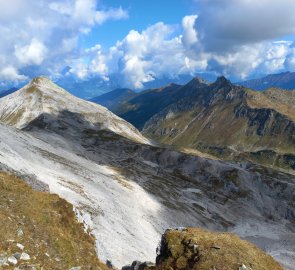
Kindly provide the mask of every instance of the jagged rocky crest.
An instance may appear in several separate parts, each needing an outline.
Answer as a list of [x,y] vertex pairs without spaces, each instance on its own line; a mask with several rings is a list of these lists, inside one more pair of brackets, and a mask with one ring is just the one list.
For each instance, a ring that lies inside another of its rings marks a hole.
[[[294,135],[295,129],[295,112],[294,108],[295,100],[293,91],[282,91],[278,89],[274,89],[261,93],[252,91],[243,87],[234,85],[224,77],[219,77],[216,82],[205,87],[195,88],[191,95],[183,98],[168,106],[145,122],[143,133],[157,141],[185,148],[197,149],[224,158],[246,159],[259,163],[289,170],[295,168],[295,139]],[[273,151],[274,154],[270,156],[264,153],[263,150]]]

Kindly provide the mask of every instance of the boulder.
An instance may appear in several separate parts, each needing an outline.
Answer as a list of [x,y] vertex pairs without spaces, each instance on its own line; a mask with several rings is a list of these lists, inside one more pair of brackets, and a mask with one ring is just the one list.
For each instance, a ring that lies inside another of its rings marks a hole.
[[239,270],[252,270],[252,268],[245,266],[247,265],[242,264],[239,268]]
[[135,261],[130,265],[128,265],[121,268],[121,270],[143,270],[148,267],[154,267],[155,265],[154,263],[150,262],[145,262]]
[[30,255],[24,252],[23,252],[20,257],[20,260],[22,260],[26,261],[30,260]]
[[17,242],[17,247],[21,250],[25,249],[24,248],[24,246],[22,244],[18,243]]
[[12,265],[16,265],[18,262],[18,261],[14,256],[10,256],[9,258],[8,256],[8,263]]

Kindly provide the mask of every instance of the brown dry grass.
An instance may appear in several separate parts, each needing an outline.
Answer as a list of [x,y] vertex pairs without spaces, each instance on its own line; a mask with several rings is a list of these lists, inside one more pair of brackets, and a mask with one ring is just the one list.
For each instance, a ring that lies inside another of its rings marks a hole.
[[295,97],[293,91],[289,91],[278,89],[270,89],[264,92],[259,92],[248,90],[247,93],[247,103],[249,107],[254,108],[266,108],[275,110],[286,116],[290,119],[294,121],[295,121]]
[[[156,269],[185,269],[206,270],[210,270],[214,269],[219,270],[238,270],[242,264],[254,270],[284,270],[273,258],[262,251],[254,245],[246,241],[242,240],[234,234],[226,233],[221,233],[211,232],[195,228],[189,228],[186,232],[171,230],[166,233],[166,240],[171,253],[170,257],[163,262],[162,264],[157,266]],[[189,242],[198,244],[198,260],[188,267],[188,262],[193,255],[191,251],[188,251],[187,246]]]
[[[69,269],[75,266],[80,266],[84,269],[107,269],[107,267],[99,261],[96,255],[94,239],[84,232],[82,224],[78,223],[73,210],[73,206],[56,195],[34,191],[29,186],[19,179],[12,175],[0,171],[0,218],[1,222],[0,231],[0,254],[6,254],[9,256],[20,251],[16,246],[17,242],[25,246],[24,251],[28,253],[32,258],[29,262],[20,264],[21,269],[26,269],[27,265],[35,265],[36,269]],[[20,237],[17,236],[17,229],[23,230],[24,235]],[[14,269],[8,267],[7,269]]]

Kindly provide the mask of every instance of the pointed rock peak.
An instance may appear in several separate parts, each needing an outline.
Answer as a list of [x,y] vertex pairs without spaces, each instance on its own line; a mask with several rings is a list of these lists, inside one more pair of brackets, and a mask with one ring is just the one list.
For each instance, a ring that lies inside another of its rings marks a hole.
[[209,85],[209,83],[207,81],[200,77],[197,76],[193,78],[188,84],[190,86],[198,86]]
[[227,79],[223,76],[219,76],[221,77],[218,77],[216,81],[215,80],[214,85],[222,87],[220,86],[226,86],[231,85],[231,81]]
[[30,85],[32,85],[42,87],[42,86],[49,87],[58,87],[55,83],[48,78],[43,76],[39,76],[41,77],[37,77],[33,78],[29,84]]
[[31,81],[28,85],[24,87],[28,93],[41,92],[46,92],[51,91],[56,92],[65,93],[66,91],[57,85],[52,81],[49,78],[42,76],[32,79]]
[[193,81],[194,79],[194,81],[199,83],[208,84],[208,82],[204,79],[198,76],[194,77]]
[[46,82],[47,82],[47,83],[52,81],[48,78],[44,76],[38,76],[40,77],[36,77],[32,79],[30,83],[33,84],[38,84]]

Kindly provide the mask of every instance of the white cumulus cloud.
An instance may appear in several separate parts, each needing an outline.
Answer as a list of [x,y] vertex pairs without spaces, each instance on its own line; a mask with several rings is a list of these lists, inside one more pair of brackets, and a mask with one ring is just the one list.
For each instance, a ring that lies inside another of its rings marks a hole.
[[295,18],[293,15],[295,8],[295,0],[236,0],[195,0],[197,7],[200,11],[196,27],[199,33],[203,43],[207,50],[214,51],[219,51],[230,50],[236,46],[255,43],[295,34]]
[[22,81],[27,79],[27,77],[18,73],[17,69],[12,66],[8,66],[0,70],[0,77],[2,80],[15,81]]
[[195,28],[195,24],[198,16],[196,15],[191,15],[189,16],[185,16],[182,21],[183,33],[182,42],[183,42],[185,46],[189,46],[193,45],[198,41],[197,32]]
[[43,61],[46,56],[47,49],[42,42],[34,38],[33,38],[29,45],[25,45],[27,46],[19,47],[17,44],[15,47],[15,54],[19,62],[24,65],[40,65]]
[[51,0],[45,1],[25,0],[11,0],[8,6],[7,1],[0,0],[0,79],[17,81],[41,74],[58,77],[65,68],[68,70],[67,74],[82,80],[97,76],[107,81],[114,76],[122,86],[142,88],[145,83],[161,77],[175,78],[183,74],[192,74],[207,72],[217,75],[222,74],[238,80],[247,78],[254,74],[263,74],[295,69],[295,43],[287,40],[294,39],[295,29],[295,17],[293,13],[295,6],[295,0],[192,0],[196,6],[195,14],[188,15],[174,25],[169,25],[162,22],[155,23],[140,31],[135,28],[130,30],[126,36],[108,48],[101,47],[98,34],[97,44],[87,50],[78,46],[86,35],[92,35],[91,30],[107,21],[125,19],[129,17],[128,12],[121,7],[108,7],[102,5],[102,1],[96,0]]
[[[118,20],[128,18],[128,13],[120,7],[116,8],[103,6],[99,0],[51,0],[45,1],[25,0],[14,0],[8,1],[0,0],[0,33],[1,37],[0,50],[0,68],[3,74],[2,78],[11,78],[15,77],[21,79],[42,74],[50,76],[56,76],[66,65],[70,64],[78,58],[84,56],[78,45],[81,38],[95,27],[109,20]],[[96,71],[101,71],[102,68],[95,68]],[[14,77],[11,66],[14,68]],[[80,72],[80,78],[84,72]],[[80,62],[84,62],[82,58]]]
[[217,75],[225,75],[233,78],[237,80],[245,79],[252,74],[258,73],[262,74],[282,71],[288,68],[294,67],[295,60],[294,53],[291,42],[281,41],[265,41],[241,44],[235,46],[224,50],[210,51],[200,36],[198,29],[198,24],[199,16],[195,15],[184,16],[181,24],[182,28],[181,34],[175,34],[180,30],[175,26],[168,25],[161,22],[150,26],[141,32],[132,29],[123,40],[117,42],[115,46],[105,50],[99,45],[87,50],[87,56],[91,58],[90,62],[76,65],[72,72],[76,74],[82,74],[84,79],[96,75],[106,79],[111,75],[115,74],[119,77],[121,85],[136,88],[142,88],[145,83],[151,81],[155,78],[167,77],[174,78],[182,74],[192,74],[206,72],[211,72]]

